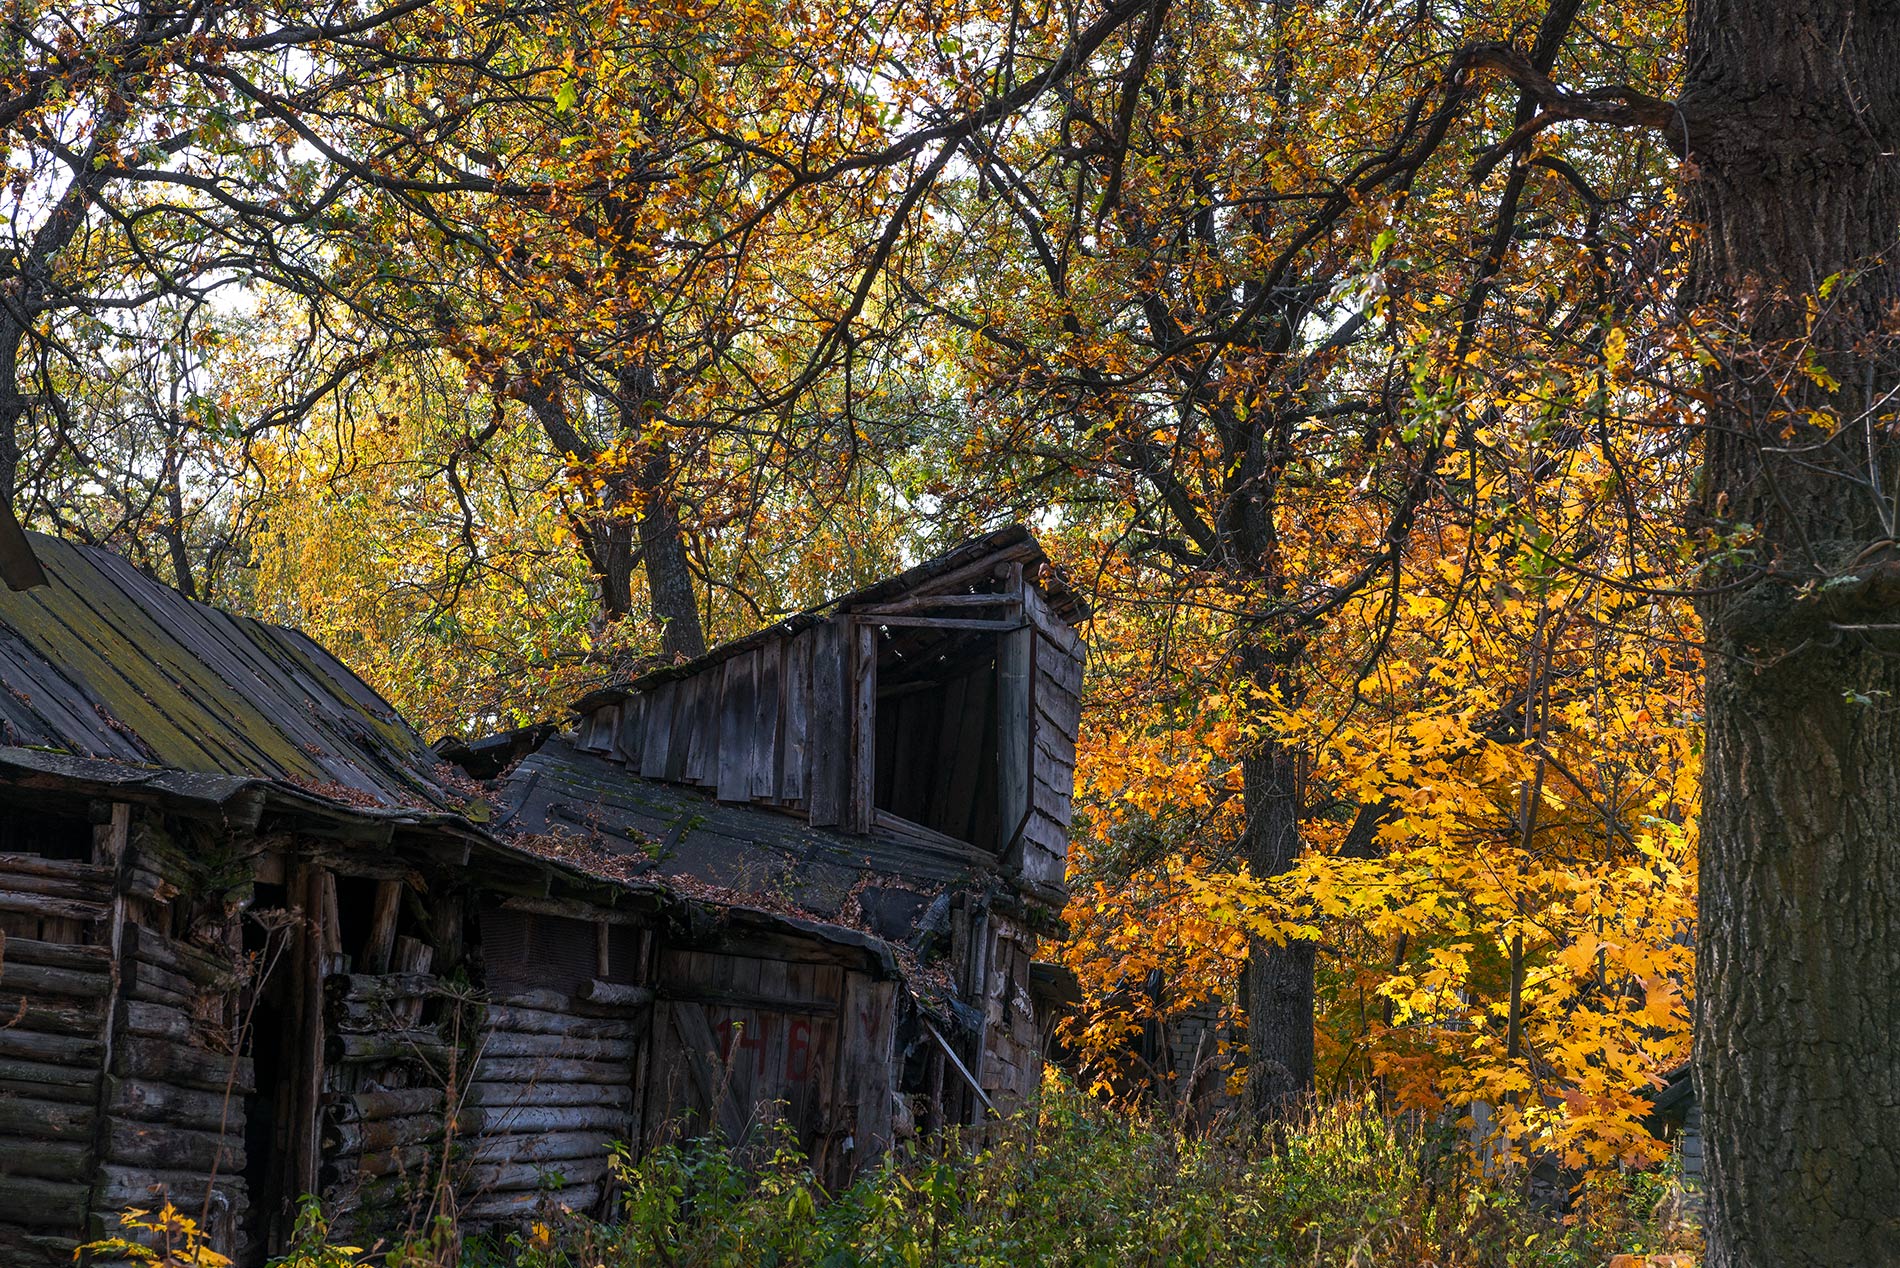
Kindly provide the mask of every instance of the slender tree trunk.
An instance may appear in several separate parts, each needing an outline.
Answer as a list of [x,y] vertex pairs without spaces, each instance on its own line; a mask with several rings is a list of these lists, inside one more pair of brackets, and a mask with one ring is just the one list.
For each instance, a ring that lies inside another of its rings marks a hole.
[[11,590],[17,591],[47,584],[47,580],[15,513],[14,502],[18,492],[18,473],[21,453],[17,431],[26,414],[26,400],[20,393],[17,378],[20,346],[23,338],[23,326],[9,314],[0,316],[0,577]]
[[[640,442],[644,453],[638,472],[638,490],[641,503],[637,523],[652,616],[661,629],[661,652],[667,656],[697,656],[707,649],[672,483],[671,457],[662,439],[647,437]],[[646,386],[650,376],[636,369],[621,374],[619,385],[623,435],[640,435],[646,412]]]
[[185,515],[178,455],[174,452],[168,454],[164,473],[167,514],[163,534],[174,573],[174,584],[187,598],[198,599],[198,594],[186,534]]
[[1892,326],[1900,294],[1892,254],[1900,227],[1900,6],[1888,3],[1697,0],[1690,15],[1689,74],[1681,105],[1693,162],[1686,172],[1693,214],[1704,225],[1690,297],[1729,318],[1719,367],[1710,373],[1704,510],[1720,531],[1753,526],[1757,571],[1728,570],[1734,588],[1703,603],[1709,646],[1699,919],[1696,1072],[1707,1139],[1711,1268],[1868,1268],[1900,1262],[1900,641],[1900,566],[1892,545],[1893,405],[1877,403],[1900,386]]
[[[662,654],[696,656],[706,649],[683,534],[672,496],[670,460],[664,447],[651,443],[634,479],[615,476],[618,494],[611,492],[598,512],[578,521],[574,527],[597,583],[601,615],[611,622],[632,613],[632,581],[636,565],[645,566],[653,620],[660,630]],[[572,462],[598,463],[603,453],[573,426],[555,378],[545,376],[516,382],[511,390],[532,409],[553,445]],[[638,436],[645,399],[637,371],[622,376],[617,410],[623,435]]]

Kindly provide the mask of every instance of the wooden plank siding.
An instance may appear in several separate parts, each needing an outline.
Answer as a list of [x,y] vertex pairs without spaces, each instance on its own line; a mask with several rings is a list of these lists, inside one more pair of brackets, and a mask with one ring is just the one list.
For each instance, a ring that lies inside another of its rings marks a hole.
[[750,734],[754,719],[754,696],[757,673],[757,657],[753,652],[728,659],[723,670],[723,688],[720,715],[720,738],[717,781],[718,798],[723,801],[748,801],[751,795]]
[[812,629],[811,663],[810,776],[806,794],[809,823],[815,827],[838,826],[845,821],[850,792],[851,658],[850,626],[847,619],[834,619]]
[[[597,751],[605,744],[643,778],[712,788],[718,800],[799,811],[810,825],[869,834],[895,816],[931,833],[1004,853],[999,861],[1038,886],[1061,886],[1065,864],[1082,672],[1082,642],[1017,562],[1001,560],[980,568],[975,560],[956,570],[954,584],[980,587],[976,593],[924,592],[882,603],[870,614],[841,613],[813,624],[769,629],[695,673],[660,678],[616,703],[604,698],[593,706],[603,719],[582,718],[579,747]],[[905,675],[900,690],[880,682],[879,659],[888,655]]]
[[781,803],[791,806],[805,805],[810,751],[808,744],[811,716],[813,631],[805,631],[792,638],[786,645],[782,679],[782,711],[780,717],[781,732],[776,796]]

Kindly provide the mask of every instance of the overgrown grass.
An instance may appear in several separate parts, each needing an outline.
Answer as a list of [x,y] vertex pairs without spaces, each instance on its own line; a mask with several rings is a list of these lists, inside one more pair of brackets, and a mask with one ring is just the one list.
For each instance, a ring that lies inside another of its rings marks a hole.
[[[1626,1175],[1596,1184],[1564,1216],[1527,1202],[1513,1177],[1481,1178],[1443,1133],[1383,1117],[1367,1103],[1336,1103],[1269,1139],[1190,1138],[1167,1126],[1114,1112],[1059,1080],[1049,1081],[1035,1113],[991,1128],[981,1139],[939,1138],[928,1153],[903,1151],[835,1197],[826,1195],[782,1132],[737,1152],[708,1143],[665,1147],[639,1160],[615,1159],[619,1196],[612,1219],[601,1221],[560,1208],[558,1188],[549,1195],[549,1213],[526,1232],[465,1242],[451,1221],[439,1220],[420,1239],[364,1250],[334,1244],[314,1201],[305,1201],[295,1249],[277,1268],[756,1268],[889,1268],[1171,1265],[1334,1266],[1341,1268],[1596,1268],[1613,1255],[1693,1248],[1693,1233],[1671,1225],[1672,1187],[1666,1174]],[[222,1261],[203,1249],[194,1221],[167,1205],[161,1213],[128,1212],[125,1238],[95,1244],[96,1257],[168,1268],[207,1268]]]
[[1661,1250],[1684,1239],[1662,1225],[1669,1185],[1661,1175],[1628,1176],[1585,1193],[1567,1218],[1517,1197],[1514,1184],[1478,1180],[1445,1140],[1389,1121],[1364,1104],[1335,1104],[1274,1140],[1251,1144],[1187,1139],[1165,1127],[1112,1113],[1063,1084],[1051,1082],[1034,1117],[996,1129],[983,1145],[943,1140],[931,1154],[896,1156],[832,1201],[824,1198],[796,1151],[781,1142],[744,1160],[711,1146],[669,1147],[621,1168],[624,1197],[616,1219],[604,1223],[565,1213],[503,1242],[464,1250],[467,1268],[604,1268],[656,1264],[685,1268],[916,1266],[1142,1265],[1565,1266],[1602,1265],[1613,1253]]

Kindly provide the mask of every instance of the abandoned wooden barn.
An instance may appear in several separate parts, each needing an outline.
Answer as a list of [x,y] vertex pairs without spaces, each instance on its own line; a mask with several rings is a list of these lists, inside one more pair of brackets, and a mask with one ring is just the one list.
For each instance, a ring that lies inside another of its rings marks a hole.
[[[974,540],[902,574],[679,664],[584,697],[573,734],[548,738],[513,767],[501,792],[508,828],[613,852],[670,888],[861,928],[894,947],[909,970],[895,1008],[827,1013],[782,1003],[780,951],[737,948],[721,955],[663,949],[657,978],[675,997],[653,1028],[655,1070],[679,1069],[707,1032],[746,1047],[720,1111],[730,1133],[760,1104],[787,1101],[803,1144],[821,1160],[882,1147],[910,1128],[912,1093],[926,1128],[1015,1106],[1040,1079],[1042,1047],[1030,971],[1040,938],[1060,927],[1083,651],[1073,625],[1083,613],[1026,529],[1012,528]],[[876,1118],[843,1123],[801,1098],[798,1037],[836,1017],[847,1028],[895,1023],[895,1035],[862,1033],[862,1042],[897,1046],[893,1082]],[[703,1115],[715,1116],[686,1083],[686,1102]]]
[[[107,1230],[119,1210],[167,1197],[209,1221],[215,1247],[253,1264],[284,1243],[299,1194],[318,1194],[342,1230],[362,1239],[399,1230],[447,1193],[468,1226],[521,1220],[551,1195],[579,1210],[605,1201],[613,1141],[639,1151],[675,1132],[716,1129],[735,1139],[774,1113],[786,1114],[829,1182],[841,1182],[911,1126],[1008,1106],[1034,1079],[1034,1051],[1021,1052],[1029,953],[1058,908],[1079,653],[1059,590],[1036,588],[1033,541],[1004,534],[786,628],[583,701],[578,730],[461,748],[468,774],[443,761],[375,694],[307,637],[188,601],[112,556],[35,537],[51,585],[0,600],[0,1261],[70,1263],[73,1244]],[[744,785],[692,787],[684,748],[649,779],[626,731],[664,683],[682,684],[778,641],[842,626],[870,665],[812,655],[789,675],[780,644],[777,704],[757,673],[721,745],[702,735],[699,771],[745,762]],[[932,692],[912,666],[933,642],[992,641],[991,681],[972,671],[981,650],[941,648],[975,720],[935,719],[935,768],[955,772],[968,746],[995,774],[972,773],[962,838],[880,806],[928,807],[928,797],[873,764],[906,696]],[[827,782],[842,806],[832,823],[788,791]],[[882,616],[958,612],[945,626],[862,619],[910,598],[924,601]],[[483,753],[521,757],[493,786]],[[873,791],[867,814],[846,777]],[[749,764],[770,753],[771,785]]]

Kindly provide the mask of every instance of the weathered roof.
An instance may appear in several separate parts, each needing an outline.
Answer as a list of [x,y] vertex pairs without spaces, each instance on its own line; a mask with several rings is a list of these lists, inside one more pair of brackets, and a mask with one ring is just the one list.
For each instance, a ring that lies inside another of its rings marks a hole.
[[651,669],[633,677],[598,688],[576,701],[576,712],[583,714],[669,679],[688,677],[769,641],[793,635],[840,612],[894,599],[991,557],[1042,566],[1042,586],[1049,595],[1053,612],[1073,626],[1088,616],[1088,608],[1051,565],[1032,531],[1018,523],[965,541],[943,553],[871,585],[824,602],[711,649],[692,660]]
[[[520,762],[503,784],[500,797],[507,808],[494,827],[514,834],[574,835],[596,848],[636,859],[637,875],[677,887],[711,886],[728,899],[779,904],[824,920],[854,920],[864,916],[863,889],[898,886],[923,897],[994,869],[994,855],[947,840],[903,841],[811,827],[802,817],[747,803],[720,803],[709,790],[639,778],[609,759],[577,750],[568,737],[555,737]],[[886,930],[887,936],[907,937],[899,922]]]
[[[313,822],[371,824],[445,843],[488,873],[529,870],[599,900],[661,903],[683,919],[818,938],[862,956],[873,972],[896,974],[889,947],[853,928],[819,923],[714,895],[664,887],[665,869],[614,868],[605,876],[590,867],[590,850],[567,851],[476,823],[449,767],[387,702],[305,634],[191,601],[110,553],[30,534],[50,584],[23,593],[0,589],[0,784],[28,790],[148,802],[255,825],[266,810]],[[577,843],[619,854],[639,853],[637,828],[625,836]],[[591,791],[550,778],[545,791],[571,814],[570,797]],[[625,812],[612,798],[602,805],[602,820],[619,822]],[[554,760],[538,754],[528,760],[539,770]],[[691,838],[694,850],[711,838],[703,833]]]
[[303,787],[335,800],[372,802],[387,807],[458,807],[463,803],[443,783],[444,764],[388,703],[312,639],[298,631],[229,613],[191,600],[106,551],[29,534],[50,584],[23,592],[0,593],[0,744],[181,772],[266,779]]

